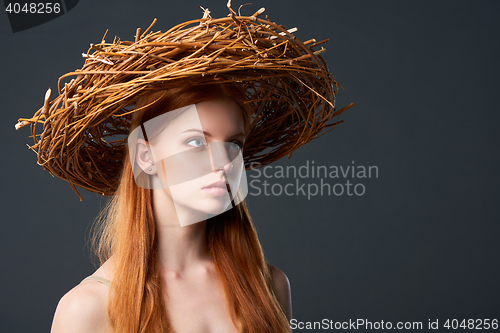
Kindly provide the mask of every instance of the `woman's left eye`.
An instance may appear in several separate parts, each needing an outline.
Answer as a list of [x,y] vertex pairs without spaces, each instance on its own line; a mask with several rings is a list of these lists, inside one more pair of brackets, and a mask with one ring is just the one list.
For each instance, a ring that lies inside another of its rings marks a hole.
[[232,142],[229,144],[229,148],[232,149],[233,149],[237,150],[242,149],[242,143],[238,142]]
[[204,140],[203,140],[199,138],[195,138],[186,142],[188,145],[193,147],[198,148],[204,146],[205,144]]

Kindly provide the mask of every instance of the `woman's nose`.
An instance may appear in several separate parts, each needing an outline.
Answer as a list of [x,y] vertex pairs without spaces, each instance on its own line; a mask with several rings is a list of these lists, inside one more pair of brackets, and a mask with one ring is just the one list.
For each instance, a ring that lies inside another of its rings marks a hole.
[[218,158],[214,159],[214,170],[212,170],[216,172],[219,171],[223,171],[223,173],[230,173],[233,169],[233,164],[228,157],[228,153],[227,155],[226,153],[224,158],[219,158],[221,157],[219,154]]
[[233,168],[233,164],[231,160],[230,155],[226,149],[226,142],[214,142],[209,144],[211,147],[210,152],[213,163],[213,171],[222,171],[225,173],[230,173]]
[[221,168],[218,169],[221,170],[225,173],[230,173],[232,171],[233,167],[233,166],[232,162],[229,162],[229,163],[225,165]]

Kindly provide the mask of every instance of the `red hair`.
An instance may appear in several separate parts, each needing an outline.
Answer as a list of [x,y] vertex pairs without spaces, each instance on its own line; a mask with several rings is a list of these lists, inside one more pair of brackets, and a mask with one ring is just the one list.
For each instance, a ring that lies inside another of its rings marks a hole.
[[[152,190],[138,187],[135,182],[131,164],[126,155],[119,188],[104,213],[97,239],[97,255],[102,265],[112,254],[116,264],[108,305],[108,315],[113,332],[126,333],[143,333],[174,332],[168,317],[164,297],[164,288],[158,260],[158,241],[152,203]],[[242,332],[254,333],[271,332],[291,332],[290,326],[273,290],[270,272],[255,229],[244,200],[238,206],[208,220],[206,224],[206,244],[222,283],[231,317]],[[234,100],[242,109],[247,131],[249,120],[249,111],[244,103],[244,93],[235,85],[212,84],[201,87],[185,86],[151,94],[139,100],[136,106],[143,109],[134,113],[131,129],[164,112],[210,99],[227,98]]]

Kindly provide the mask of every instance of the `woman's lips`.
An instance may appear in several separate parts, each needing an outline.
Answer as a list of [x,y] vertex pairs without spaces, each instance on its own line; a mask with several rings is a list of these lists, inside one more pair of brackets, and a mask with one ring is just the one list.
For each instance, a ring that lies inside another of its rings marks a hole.
[[222,181],[218,181],[201,189],[213,195],[218,196],[223,196],[227,194],[227,190],[226,183]]

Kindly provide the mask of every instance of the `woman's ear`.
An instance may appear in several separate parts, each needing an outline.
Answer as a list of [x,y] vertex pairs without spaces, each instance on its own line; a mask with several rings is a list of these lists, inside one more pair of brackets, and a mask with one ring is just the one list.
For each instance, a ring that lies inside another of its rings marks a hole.
[[156,170],[152,156],[151,149],[149,143],[143,139],[139,138],[138,137],[136,145],[136,161],[139,167],[147,174],[152,175],[156,175]]

